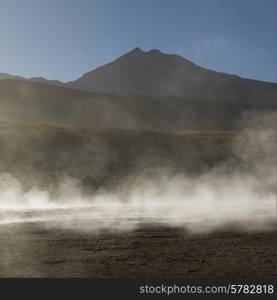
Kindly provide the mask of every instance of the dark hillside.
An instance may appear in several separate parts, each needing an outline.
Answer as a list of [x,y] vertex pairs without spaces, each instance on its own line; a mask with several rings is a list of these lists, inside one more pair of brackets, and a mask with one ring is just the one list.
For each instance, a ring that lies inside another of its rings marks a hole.
[[47,84],[30,82],[12,79],[14,80],[0,80],[0,117],[35,122],[44,122],[52,124],[83,125],[98,128],[106,128],[139,130],[143,129],[150,130],[175,131],[182,130],[232,130],[237,120],[245,110],[268,110],[275,109],[275,105],[267,105],[261,104],[257,105],[211,100],[194,100],[186,98],[142,95],[122,95],[91,93],[78,90],[55,86]]

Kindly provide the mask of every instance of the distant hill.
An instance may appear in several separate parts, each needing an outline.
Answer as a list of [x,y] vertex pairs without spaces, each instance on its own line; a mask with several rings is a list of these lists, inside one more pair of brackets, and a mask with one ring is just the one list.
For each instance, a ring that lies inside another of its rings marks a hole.
[[27,80],[34,82],[38,82],[54,85],[60,86],[64,86],[64,83],[60,81],[56,80],[49,80],[42,77],[32,77]]
[[88,91],[121,94],[141,94],[171,96],[184,97],[190,99],[196,99],[225,101],[237,101],[245,103],[259,104],[263,103],[270,104],[276,103],[277,88],[276,84],[253,80],[243,79],[237,76],[213,71],[200,67],[182,57],[177,55],[165,54],[156,49],[146,52],[136,48],[112,62],[87,73],[80,78],[74,81],[68,82],[66,86]]
[[0,80],[10,79],[21,80],[35,82],[39,82],[54,85],[63,86],[64,84],[63,82],[56,80],[49,80],[42,77],[36,77],[26,78],[21,76],[17,76],[11,75],[7,73],[0,73]]
[[0,80],[11,79],[25,80],[25,79],[24,77],[11,75],[7,73],[0,73]]

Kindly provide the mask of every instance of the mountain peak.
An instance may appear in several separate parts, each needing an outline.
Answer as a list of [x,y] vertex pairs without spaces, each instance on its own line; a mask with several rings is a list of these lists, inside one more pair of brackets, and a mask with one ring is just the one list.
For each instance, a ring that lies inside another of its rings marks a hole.
[[161,54],[162,52],[158,49],[152,49],[148,51],[143,51],[141,48],[137,47],[135,48],[131,51],[128,53],[130,53],[147,54],[145,53],[149,54]]
[[147,52],[150,54],[161,54],[161,51],[157,49],[152,49]]
[[144,53],[145,52],[138,47],[137,47],[135,48],[130,52]]
[[[189,99],[229,99],[233,101],[241,96],[240,85],[245,86],[245,98],[251,98],[252,91],[248,93],[247,83],[234,76],[216,72],[201,67],[179,55],[164,53],[157,49],[153,49],[145,51],[137,47],[109,63],[85,74],[77,80],[67,83],[68,86],[92,92],[122,94],[145,94],[182,97]],[[256,92],[260,95],[263,93]]]

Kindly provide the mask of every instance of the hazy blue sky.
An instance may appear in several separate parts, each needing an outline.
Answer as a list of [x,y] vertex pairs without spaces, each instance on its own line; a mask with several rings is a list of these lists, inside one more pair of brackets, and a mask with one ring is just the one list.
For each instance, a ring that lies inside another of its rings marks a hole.
[[269,81],[276,81],[277,54],[276,45],[276,0],[0,0],[0,71],[25,76],[42,76],[52,79],[57,79],[65,81],[75,79],[85,72],[104,64],[131,50],[137,46],[144,50],[157,48],[164,52],[178,54],[202,66],[212,69],[251,78]]

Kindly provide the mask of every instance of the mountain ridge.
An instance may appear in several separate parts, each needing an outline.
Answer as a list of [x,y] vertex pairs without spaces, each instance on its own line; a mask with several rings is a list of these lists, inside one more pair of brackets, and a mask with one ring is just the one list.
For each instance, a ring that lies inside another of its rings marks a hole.
[[224,101],[242,101],[246,103],[252,102],[257,103],[262,99],[266,102],[275,103],[276,100],[277,84],[242,78],[236,75],[228,74],[203,68],[180,56],[173,54],[166,54],[156,49],[145,52],[138,47],[109,63],[86,73],[77,80],[66,83],[66,86],[83,90],[102,93],[127,94],[143,94],[184,97],[192,99],[214,99]]
[[0,80],[8,80],[6,79],[13,80],[19,80],[35,82],[39,82],[52,85],[58,85],[63,86],[65,83],[58,80],[50,80],[43,77],[32,77],[28,78],[21,76],[16,75],[12,75],[8,73],[0,73]]
[[264,98],[266,102],[275,103],[276,88],[277,84],[269,82],[257,80],[242,78],[237,75],[210,70],[200,66],[181,56],[174,54],[164,53],[157,49],[153,49],[148,51],[144,51],[137,47],[110,62],[85,73],[79,78],[73,81],[63,82],[56,80],[50,80],[40,77],[25,78],[4,73],[0,73],[0,79],[17,79],[43,83],[83,90],[90,92],[117,94],[133,94],[171,96],[184,97],[194,99],[220,99],[226,101],[260,102],[259,98]]

